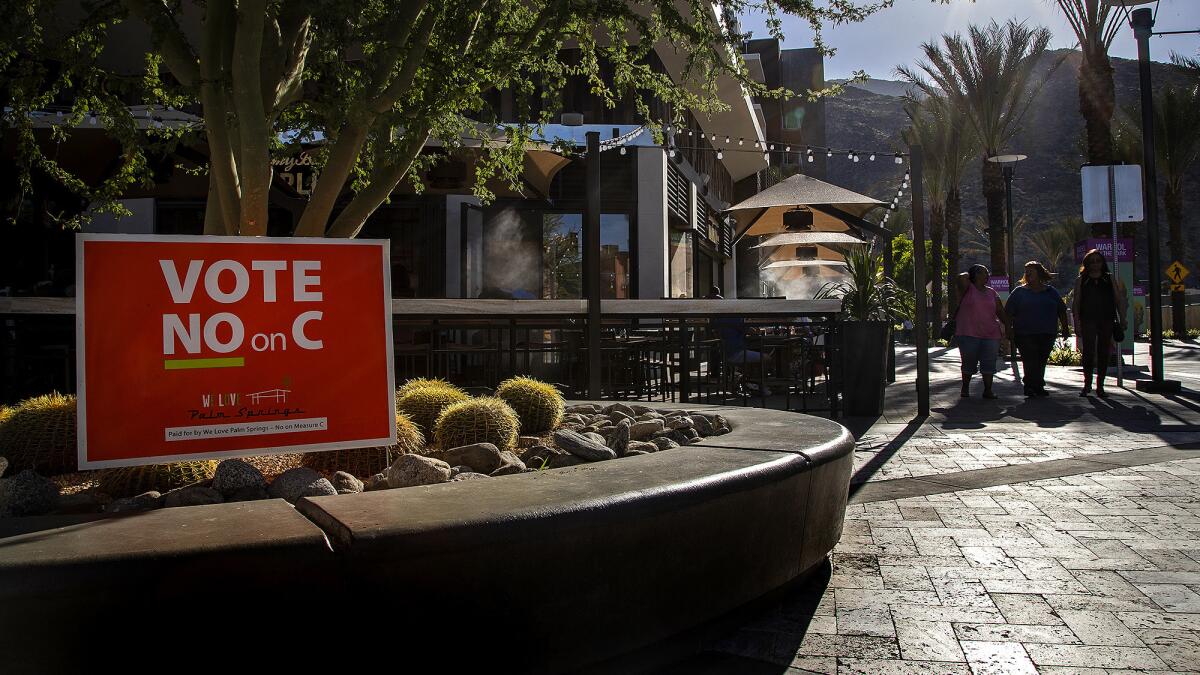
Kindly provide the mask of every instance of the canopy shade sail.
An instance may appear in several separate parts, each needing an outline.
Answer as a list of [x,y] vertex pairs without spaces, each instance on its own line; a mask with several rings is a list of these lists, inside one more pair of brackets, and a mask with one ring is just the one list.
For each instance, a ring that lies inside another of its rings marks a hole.
[[877,234],[885,234],[885,230],[863,220],[863,216],[885,203],[875,199],[803,174],[796,174],[729,208],[727,212],[735,218],[735,240],[745,236],[760,236],[787,232],[784,222],[784,214],[799,207],[809,207],[813,212],[813,230],[844,230],[850,225],[871,231]]
[[845,261],[825,260],[779,260],[766,265],[763,269],[771,269],[805,267],[846,267]]
[[856,245],[867,244],[865,240],[843,232],[813,231],[809,232],[792,232],[775,235],[763,242],[750,248],[761,248],[778,247],[792,245],[826,245],[835,244]]

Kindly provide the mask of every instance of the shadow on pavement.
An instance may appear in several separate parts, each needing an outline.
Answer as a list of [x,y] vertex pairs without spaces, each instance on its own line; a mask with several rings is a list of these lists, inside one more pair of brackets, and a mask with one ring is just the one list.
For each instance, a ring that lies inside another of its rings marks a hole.
[[832,567],[827,559],[805,577],[707,625],[707,635],[700,652],[664,668],[652,671],[660,675],[778,675],[804,672],[789,668],[812,622],[830,581]]
[[872,476],[882,468],[895,453],[903,447],[922,426],[924,419],[915,419],[907,424],[904,429],[891,440],[869,461],[852,474],[849,494],[852,498]]

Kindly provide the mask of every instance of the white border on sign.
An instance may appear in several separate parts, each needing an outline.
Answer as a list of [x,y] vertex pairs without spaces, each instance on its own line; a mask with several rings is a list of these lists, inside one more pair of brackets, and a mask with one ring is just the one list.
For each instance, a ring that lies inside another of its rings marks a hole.
[[[122,467],[200,459],[228,458],[392,445],[397,444],[396,414],[394,408],[395,376],[391,300],[390,241],[377,239],[277,238],[261,237],[200,235],[139,235],[76,233],[76,338],[77,454],[78,468],[84,470]],[[86,379],[85,300],[84,251],[86,243],[92,241],[149,242],[179,242],[217,244],[223,243],[378,246],[381,252],[383,279],[381,294],[383,300],[388,392],[387,399],[390,434],[387,438],[353,439],[336,442],[224,451],[89,462],[87,458]]]

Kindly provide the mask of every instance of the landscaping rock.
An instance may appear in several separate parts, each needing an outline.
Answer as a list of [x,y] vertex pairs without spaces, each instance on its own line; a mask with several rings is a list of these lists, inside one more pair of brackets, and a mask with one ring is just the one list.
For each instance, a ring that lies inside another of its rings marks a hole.
[[603,413],[607,415],[611,415],[615,412],[621,413],[631,418],[636,417],[637,413],[628,405],[621,403],[615,403],[603,409]]
[[519,436],[518,441],[518,448],[525,449],[540,444],[541,440],[538,436]]
[[522,460],[514,453],[510,451],[504,451],[499,454],[501,454],[502,464],[489,475],[495,477],[525,472],[526,466]]
[[649,453],[658,452],[659,448],[655,443],[640,441],[630,441],[626,449],[626,455],[635,450],[644,453]]
[[708,436],[714,435],[716,428],[706,416],[700,415],[692,415],[691,418],[694,426],[701,435]]
[[654,445],[658,447],[659,451],[663,451],[680,447],[680,444],[668,437],[658,437],[653,440]]
[[675,430],[690,429],[695,426],[691,417],[683,416],[670,418],[667,424],[668,428]]
[[601,445],[607,445],[607,440],[604,434],[597,432],[586,432],[582,434],[582,436],[592,441]]
[[497,447],[491,443],[477,443],[428,454],[428,457],[442,461],[451,466],[463,465],[468,467],[474,472],[490,474],[502,465],[501,454]]
[[450,465],[440,459],[410,454],[402,456],[388,468],[386,473],[388,487],[393,488],[400,488],[441,483],[450,480]]
[[619,456],[624,456],[630,441],[630,430],[632,426],[631,420],[627,419],[618,424],[614,432],[607,437],[607,445],[611,449]]
[[644,440],[651,437],[655,434],[664,430],[665,426],[664,421],[656,419],[651,421],[640,422],[633,425],[630,430],[630,436],[632,440]]
[[254,501],[269,499],[270,497],[265,487],[257,486],[247,486],[237,490],[228,496],[225,501],[228,503]]
[[649,406],[644,405],[640,404],[631,404],[630,407],[634,411],[636,415],[650,414],[654,414],[656,413],[655,409]]
[[472,472],[463,472],[451,479],[450,482],[458,482],[471,480],[486,479],[490,478],[489,475]]
[[331,482],[338,494],[358,493],[363,491],[364,483],[351,474],[341,471],[337,471],[330,482]]
[[226,497],[243,488],[250,487],[266,488],[267,483],[262,473],[255,467],[241,459],[226,459],[219,463],[213,475],[212,487]]
[[639,422],[665,419],[664,416],[656,412],[647,412],[649,413],[639,414],[635,421]]
[[25,470],[9,478],[0,479],[0,516],[27,516],[42,515],[53,511],[57,506],[59,499],[59,491],[55,483],[31,470]]
[[546,466],[547,469],[555,469],[568,467],[586,463],[588,461],[569,453],[552,456]]
[[290,503],[295,503],[300,497],[330,495],[338,494],[332,484],[319,473],[309,467],[297,467],[286,471],[275,478],[268,488],[268,493],[271,497],[284,499]]
[[367,479],[364,483],[364,491],[371,491],[389,489],[387,479],[384,473],[377,473]]
[[576,404],[565,408],[565,413],[590,414],[595,414],[601,412],[601,406],[594,404]]
[[572,454],[589,461],[599,461],[616,458],[616,454],[603,443],[574,432],[566,430],[559,430],[554,433],[554,439],[558,446]]
[[651,453],[641,450],[627,450],[624,456],[629,457],[633,456],[646,455]]
[[723,435],[731,432],[731,427],[727,419],[718,414],[714,416],[712,420],[713,424],[716,429],[714,435]]
[[608,415],[608,419],[611,423],[616,424],[626,420],[633,421],[637,418],[620,411],[614,411]]
[[167,492],[163,497],[163,506],[167,508],[206,505],[222,503],[224,499],[220,492],[212,488],[197,483]]
[[549,460],[556,455],[567,454],[565,450],[550,447],[543,445],[539,445],[528,449],[521,458],[527,467],[537,470],[542,470],[544,464],[548,464]]
[[146,511],[161,508],[164,500],[161,494],[157,491],[149,491],[132,497],[113,500],[103,509],[107,513],[122,513]]
[[99,513],[103,511],[103,506],[96,492],[86,491],[68,495],[60,495],[54,513],[59,514],[80,514]]

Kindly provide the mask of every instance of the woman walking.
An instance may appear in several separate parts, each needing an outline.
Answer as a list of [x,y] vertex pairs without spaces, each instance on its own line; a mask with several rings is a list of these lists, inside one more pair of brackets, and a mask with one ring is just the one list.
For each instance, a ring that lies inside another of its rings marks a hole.
[[1079,396],[1087,396],[1092,392],[1093,369],[1095,373],[1096,396],[1105,398],[1104,382],[1115,329],[1119,326],[1123,334],[1126,305],[1124,287],[1120,280],[1110,274],[1105,258],[1096,248],[1085,254],[1074,289],[1072,304],[1072,312],[1081,347],[1085,382]]
[[960,353],[962,380],[961,397],[970,397],[970,381],[975,372],[980,372],[984,384],[983,399],[997,399],[992,388],[999,349],[999,343],[1005,329],[1010,326],[1008,317],[996,292],[987,285],[990,270],[979,264],[970,267],[967,273],[960,274],[958,278],[960,300],[955,316],[956,328],[955,337]]
[[1024,370],[1024,393],[1026,397],[1048,396],[1044,378],[1046,366],[1054,344],[1056,323],[1061,326],[1061,333],[1064,339],[1069,336],[1066,307],[1061,296],[1056,289],[1049,285],[1051,274],[1040,262],[1030,261],[1025,264],[1021,285],[1014,289],[1007,302],[1005,308],[1012,320],[1015,343],[1020,353]]

